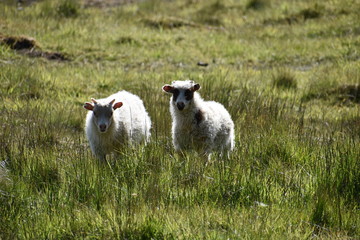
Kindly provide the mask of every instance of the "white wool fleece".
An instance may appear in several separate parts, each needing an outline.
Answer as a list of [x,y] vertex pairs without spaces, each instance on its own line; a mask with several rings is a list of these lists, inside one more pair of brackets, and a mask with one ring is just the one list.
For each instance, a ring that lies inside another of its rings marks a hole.
[[150,137],[151,121],[141,99],[137,96],[126,91],[120,91],[104,99],[93,99],[93,103],[85,103],[84,107],[89,110],[86,118],[85,129],[86,135],[90,145],[90,147],[95,156],[102,160],[106,160],[106,155],[123,146],[133,143],[139,143],[143,141],[148,142]]
[[214,151],[225,152],[233,151],[235,145],[234,136],[234,124],[229,113],[222,104],[212,101],[204,101],[196,91],[200,89],[200,85],[190,80],[184,81],[175,81],[170,85],[165,85],[163,88],[164,91],[173,94],[170,100],[170,110],[172,118],[172,130],[173,144],[176,151],[181,151],[191,149],[193,149],[208,156]]

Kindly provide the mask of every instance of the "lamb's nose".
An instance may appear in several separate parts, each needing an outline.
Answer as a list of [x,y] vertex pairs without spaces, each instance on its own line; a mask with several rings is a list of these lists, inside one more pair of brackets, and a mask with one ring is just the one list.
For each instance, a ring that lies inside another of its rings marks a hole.
[[99,125],[99,127],[101,132],[105,132],[106,130],[106,125],[104,124],[103,124]]
[[177,103],[177,107],[179,110],[183,110],[185,106],[186,105],[182,102],[179,102]]

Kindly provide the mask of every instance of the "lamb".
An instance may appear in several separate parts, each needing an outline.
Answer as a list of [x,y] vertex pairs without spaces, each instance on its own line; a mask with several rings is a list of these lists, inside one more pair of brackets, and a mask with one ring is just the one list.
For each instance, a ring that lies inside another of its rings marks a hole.
[[135,143],[136,144],[143,142],[148,143],[150,136],[151,121],[141,99],[137,96],[125,91],[120,91],[106,98],[96,100],[92,98],[92,102],[86,102],[83,107],[89,111],[86,118],[85,129],[86,134],[91,150],[96,157],[101,160],[106,160],[106,155],[124,146]]
[[166,84],[162,88],[164,92],[172,94],[170,101],[170,110],[172,118],[172,138],[175,151],[180,152],[185,150],[194,149],[199,153],[206,156],[210,159],[211,154],[213,151],[217,151],[221,153],[226,152],[228,153],[233,150],[235,145],[234,136],[234,124],[229,113],[222,104],[212,101],[204,101],[196,91],[200,89],[200,85],[191,80],[187,80],[183,81],[173,81],[171,85]]

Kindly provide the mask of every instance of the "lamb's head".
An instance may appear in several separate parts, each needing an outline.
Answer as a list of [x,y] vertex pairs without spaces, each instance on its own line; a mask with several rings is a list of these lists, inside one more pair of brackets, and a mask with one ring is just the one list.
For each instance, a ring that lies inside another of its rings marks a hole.
[[200,89],[200,85],[191,80],[186,80],[184,81],[173,81],[171,85],[167,84],[162,87],[163,91],[169,93],[173,94],[171,103],[181,111],[189,109],[189,107],[191,104],[193,100],[194,94],[194,92]]
[[123,104],[122,102],[116,102],[115,104],[115,99],[109,102],[102,102],[104,101],[99,102],[92,98],[92,102],[87,102],[84,104],[84,108],[93,112],[93,120],[98,129],[101,133],[103,133],[107,132],[113,121],[113,113],[116,109],[120,108]]

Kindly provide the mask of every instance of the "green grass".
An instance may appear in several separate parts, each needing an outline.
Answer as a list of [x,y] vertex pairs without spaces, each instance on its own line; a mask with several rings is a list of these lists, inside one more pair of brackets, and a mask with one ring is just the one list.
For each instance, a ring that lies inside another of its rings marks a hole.
[[[38,52],[64,54],[69,60],[62,61],[35,56],[25,50],[15,50],[5,44],[0,44],[0,239],[309,239],[360,239],[360,117],[359,113],[360,55],[360,4],[356,1],[264,1],[207,1],[185,0],[168,1],[150,0],[102,8],[86,7],[86,1],[50,1],[44,0],[20,7],[12,1],[0,2],[0,40],[5,36],[34,38]],[[202,84],[201,95],[206,99],[221,102],[229,111],[236,125],[236,149],[228,160],[217,156],[207,166],[202,158],[190,153],[183,156],[175,155],[171,142],[171,120],[169,110],[169,98],[160,88],[175,79],[192,79]],[[121,150],[106,163],[100,163],[92,156],[83,129],[86,112],[81,106],[92,97],[101,98],[123,89],[133,92],[142,98],[153,122],[151,144]],[[209,63],[207,67],[196,66],[199,61]]]

